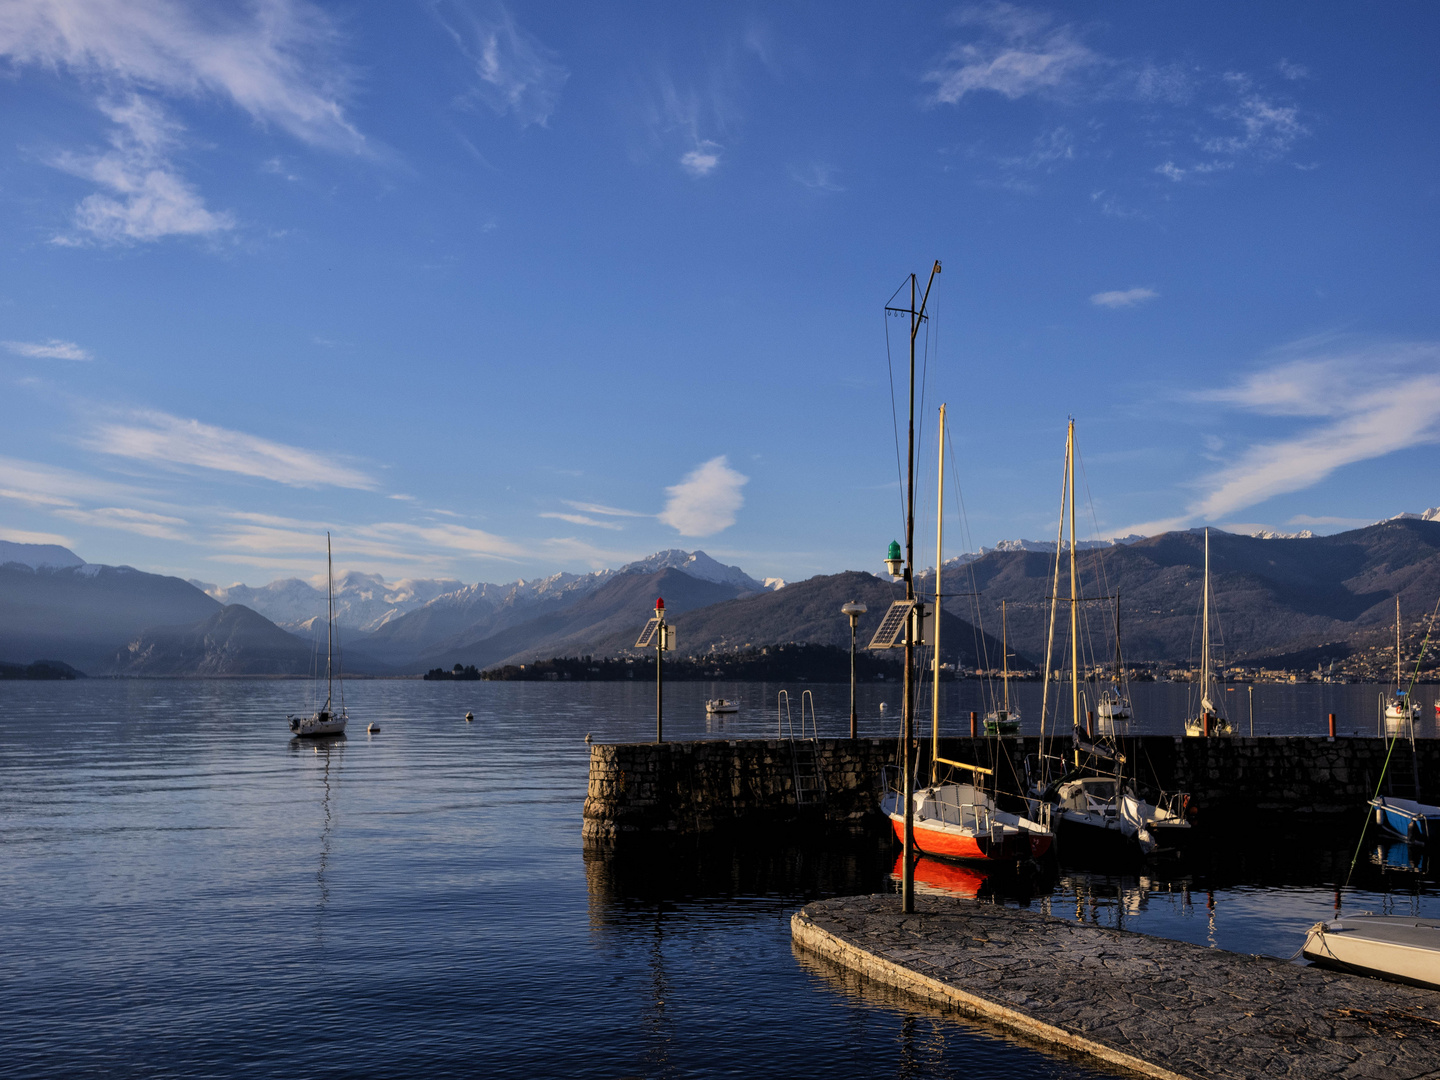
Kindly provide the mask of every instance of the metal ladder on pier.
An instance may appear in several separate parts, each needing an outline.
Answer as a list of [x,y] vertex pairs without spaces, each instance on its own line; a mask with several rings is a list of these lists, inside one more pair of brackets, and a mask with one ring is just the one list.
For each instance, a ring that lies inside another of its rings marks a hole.
[[[789,739],[795,798],[797,807],[823,806],[827,795],[818,755],[818,733],[813,695],[809,689],[803,692],[801,700],[801,722],[798,738],[792,724],[788,691],[782,689],[777,696],[777,739]],[[807,703],[809,708],[808,729],[806,711]]]

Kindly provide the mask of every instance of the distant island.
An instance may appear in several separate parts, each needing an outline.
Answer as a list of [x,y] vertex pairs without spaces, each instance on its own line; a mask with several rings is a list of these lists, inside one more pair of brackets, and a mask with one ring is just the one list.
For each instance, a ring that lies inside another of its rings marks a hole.
[[86,678],[85,673],[59,661],[43,660],[24,665],[4,662],[0,662],[0,679],[31,680],[73,680],[77,678]]
[[457,663],[451,669],[435,668],[426,672],[422,678],[426,681],[478,681],[483,677],[481,672],[473,665],[462,665]]

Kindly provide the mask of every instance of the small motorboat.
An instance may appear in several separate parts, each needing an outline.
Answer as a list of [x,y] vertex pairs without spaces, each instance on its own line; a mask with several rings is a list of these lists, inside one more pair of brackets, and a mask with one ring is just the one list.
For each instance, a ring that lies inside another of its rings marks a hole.
[[709,714],[733,714],[738,713],[740,706],[738,701],[722,698],[706,700],[705,705],[705,711]]
[[1408,799],[1381,796],[1371,800],[1370,804],[1375,810],[1375,822],[1384,830],[1411,843],[1424,844],[1440,839],[1440,806],[1429,805]]
[[1317,965],[1399,981],[1440,990],[1440,920],[1406,916],[1363,913],[1314,924],[1309,930],[1302,951],[1304,957]]

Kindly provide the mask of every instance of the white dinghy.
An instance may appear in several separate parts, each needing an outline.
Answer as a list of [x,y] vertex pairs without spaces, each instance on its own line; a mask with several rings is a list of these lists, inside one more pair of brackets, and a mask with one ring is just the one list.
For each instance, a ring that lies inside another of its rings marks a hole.
[[1395,980],[1440,990],[1440,920],[1398,915],[1376,915],[1367,913],[1316,923],[1308,933],[1302,950],[1304,957],[1318,965]]

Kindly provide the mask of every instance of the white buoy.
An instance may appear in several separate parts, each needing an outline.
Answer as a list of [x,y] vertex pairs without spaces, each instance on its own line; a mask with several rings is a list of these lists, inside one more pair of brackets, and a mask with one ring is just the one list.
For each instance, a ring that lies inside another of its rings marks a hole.
[[881,702],[879,706],[880,711],[882,712],[886,711],[886,703]]
[[379,733],[381,729],[379,723],[371,722],[367,727],[367,733],[373,734],[375,733]]
[[587,733],[584,740],[586,744],[592,744],[592,737],[591,733]]
[[467,711],[464,717],[466,722],[473,722],[474,718],[473,712]]

